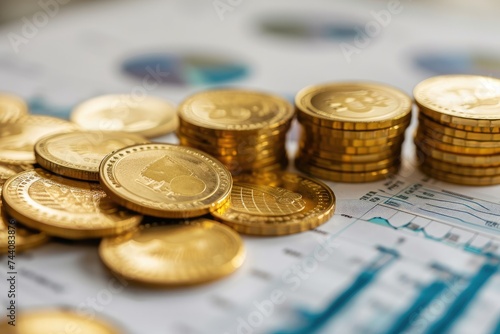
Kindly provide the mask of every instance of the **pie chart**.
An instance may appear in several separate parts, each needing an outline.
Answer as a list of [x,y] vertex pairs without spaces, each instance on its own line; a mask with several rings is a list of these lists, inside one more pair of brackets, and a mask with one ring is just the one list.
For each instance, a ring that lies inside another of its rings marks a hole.
[[188,86],[207,85],[220,84],[242,79],[248,75],[248,69],[246,65],[236,60],[226,56],[200,53],[181,54],[158,53],[136,56],[125,60],[122,65],[122,70],[128,75],[140,80],[142,80],[148,76],[152,77],[156,82],[167,85]]

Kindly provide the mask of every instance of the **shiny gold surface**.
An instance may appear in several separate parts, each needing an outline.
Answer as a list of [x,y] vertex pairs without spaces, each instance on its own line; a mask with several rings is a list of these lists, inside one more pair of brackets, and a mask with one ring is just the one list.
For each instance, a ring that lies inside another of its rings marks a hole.
[[223,277],[233,272],[242,265],[245,257],[243,242],[237,233],[224,225],[208,219],[198,219],[193,221],[181,222],[161,222],[142,225],[134,231],[112,238],[103,239],[99,248],[100,257],[107,267],[120,276],[141,283],[157,285],[187,285],[203,283]]
[[135,97],[131,95],[104,95],[86,101],[74,108],[71,115],[71,120],[79,125],[83,129],[90,130],[113,131],[119,131],[132,133],[144,136],[149,138],[163,135],[175,131],[178,125],[178,120],[174,106],[169,102],[162,99],[150,96],[139,97]]
[[3,124],[13,123],[18,121],[24,116],[28,115],[28,107],[22,98],[13,95],[4,93],[0,93],[0,126]]
[[107,155],[118,149],[131,145],[149,142],[143,137],[138,135],[121,132],[89,131],[77,132],[52,135],[37,142],[35,146],[35,153],[37,161],[41,166],[55,173],[68,177],[84,180],[98,181],[99,173],[99,166],[103,158]]
[[7,179],[19,173],[24,171],[33,169],[35,167],[32,165],[12,165],[0,163],[0,189]]
[[40,169],[25,171],[10,179],[5,183],[2,192],[4,207],[8,214],[27,226],[45,232],[49,235],[72,239],[95,238],[118,234],[133,228],[140,223],[143,217],[119,207],[108,198],[100,186],[96,183],[86,182],[63,178]]
[[198,127],[219,130],[242,131],[250,131],[262,129],[269,129],[280,126],[290,121],[294,114],[293,107],[285,100],[279,97],[263,93],[243,90],[209,90],[194,95],[186,99],[179,107],[179,117],[183,120]]
[[467,131],[449,127],[439,123],[433,120],[421,113],[419,113],[419,124],[426,128],[431,129],[436,132],[440,133],[444,135],[462,139],[466,140],[485,141],[500,141],[500,133],[482,133]]
[[70,132],[78,129],[77,125],[60,119],[47,116],[26,116],[17,122],[12,124],[0,125],[0,162],[8,164],[33,164],[36,162],[34,152],[35,143],[40,139],[45,136],[57,133]]
[[336,198],[334,194],[328,186],[321,182],[294,173],[277,173],[272,186],[253,183],[235,183],[232,190],[230,204],[211,213],[216,219],[230,226],[240,233],[259,235],[283,235],[301,232],[317,227],[327,221],[334,214]]
[[167,144],[144,144],[133,146],[119,150],[105,158],[101,164],[100,171],[100,181],[106,192],[118,203],[134,211],[153,216],[169,218],[176,218],[200,216],[216,209],[223,205],[228,200],[232,185],[231,174],[222,164],[211,156],[201,151],[187,147]]
[[392,87],[380,84],[348,82],[349,83],[336,83],[313,86],[305,88],[298,93],[295,100],[299,119],[306,119],[319,125],[335,129],[354,130],[361,130],[380,129],[396,125],[407,119],[411,112],[412,103],[410,98],[402,92]]
[[423,81],[416,86],[414,90],[414,96],[417,103],[421,108],[421,112],[431,118],[448,126],[475,132],[489,132],[496,133],[500,132],[500,80],[495,78],[472,75],[445,75],[433,77]]
[[475,176],[461,175],[455,174],[448,172],[444,172],[433,168],[426,164],[423,164],[419,166],[422,171],[426,174],[434,178],[447,182],[464,185],[475,186],[488,186],[500,184],[500,175],[490,176]]
[[16,326],[8,325],[6,321],[2,321],[0,325],[0,332],[3,334],[49,334],[70,333],[93,334],[117,334],[121,332],[109,324],[103,321],[87,315],[83,316],[75,312],[63,309],[49,309],[45,310],[38,310],[21,312],[16,320]]

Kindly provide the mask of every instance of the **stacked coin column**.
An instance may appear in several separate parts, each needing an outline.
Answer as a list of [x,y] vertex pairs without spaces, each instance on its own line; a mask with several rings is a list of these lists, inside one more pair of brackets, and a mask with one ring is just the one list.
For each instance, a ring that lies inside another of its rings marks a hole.
[[500,80],[481,76],[463,75],[436,76],[426,80],[417,85],[414,90],[415,100],[419,108],[419,126],[414,138],[417,149],[417,157],[420,162],[420,169],[429,176],[445,181],[465,185],[489,185],[500,184]]
[[286,168],[288,159],[285,147],[286,135],[290,127],[294,114],[293,107],[284,99],[274,96],[258,92],[238,90],[214,90],[198,93],[188,98],[179,106],[179,116],[180,120],[178,135],[181,144],[199,149],[212,155],[222,162],[235,175],[257,171],[276,171]]
[[336,182],[369,182],[383,179],[399,170],[401,159],[401,146],[404,140],[405,131],[411,120],[412,100],[401,91],[381,84],[349,83],[334,83],[304,88],[296,97],[296,106],[298,118],[302,128],[299,144],[299,150],[295,161],[297,169],[314,176]]

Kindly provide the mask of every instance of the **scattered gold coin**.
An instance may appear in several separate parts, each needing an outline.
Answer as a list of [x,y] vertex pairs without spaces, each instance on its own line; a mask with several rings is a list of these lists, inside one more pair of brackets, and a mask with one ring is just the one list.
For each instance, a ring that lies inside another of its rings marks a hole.
[[4,208],[8,214],[26,226],[45,232],[49,235],[72,239],[97,238],[122,233],[138,225],[143,217],[119,207],[108,198],[98,183],[80,181],[64,178],[40,169],[23,172],[9,179],[3,186],[2,195]]
[[243,243],[238,234],[231,229],[217,222],[206,219],[198,219],[193,221],[181,222],[161,222],[140,225],[136,230],[116,237],[103,239],[99,248],[99,253],[102,260],[109,269],[118,275],[130,280],[145,284],[160,285],[187,285],[203,283],[223,277],[233,272],[243,264],[245,256]]
[[86,101],[75,107],[72,112],[71,116],[71,120],[76,123],[83,129],[89,130],[112,131],[119,131],[132,133],[144,136],[149,138],[156,137],[175,131],[178,125],[178,120],[175,108],[171,103],[162,99],[150,96],[140,97],[135,97],[131,95],[104,95]]
[[35,146],[35,153],[37,162],[43,167],[57,174],[69,177],[83,180],[98,181],[99,171],[99,166],[103,158],[107,155],[118,149],[131,145],[149,142],[143,137],[138,135],[121,132],[97,131],[81,131],[69,133],[57,134],[42,138]]
[[5,124],[17,122],[20,119],[28,114],[28,107],[24,101],[24,100],[14,95],[4,93],[0,93],[0,125]]
[[232,185],[232,178],[230,173],[224,165],[213,157],[201,151],[187,147],[167,144],[142,144],[121,149],[107,156],[101,164],[99,179],[104,189],[110,197],[118,203],[132,210],[148,215],[167,218],[185,218],[203,215],[215,210],[225,204],[229,197]]
[[334,214],[336,199],[331,189],[323,183],[297,174],[289,173],[278,173],[274,179],[279,181],[271,186],[254,183],[234,183],[231,195],[231,200],[229,204],[211,213],[216,219],[230,226],[240,233],[258,235],[283,235],[301,232],[312,229],[326,222]]
[[40,139],[45,136],[57,133],[76,131],[79,128],[74,124],[57,118],[46,116],[26,116],[17,122],[12,124],[8,124],[0,125],[0,163],[13,164],[17,165],[24,164],[36,164],[34,150],[35,143]]
[[21,312],[16,320],[16,326],[11,326],[4,320],[0,326],[0,332],[4,334],[50,334],[61,333],[104,334],[117,334],[121,332],[116,328],[100,319],[96,319],[92,317],[80,315],[76,312],[63,309],[44,309],[40,310],[34,310]]

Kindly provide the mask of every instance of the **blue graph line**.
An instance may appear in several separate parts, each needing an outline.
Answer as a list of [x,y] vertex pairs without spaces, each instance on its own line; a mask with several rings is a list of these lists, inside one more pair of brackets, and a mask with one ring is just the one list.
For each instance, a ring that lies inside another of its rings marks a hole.
[[[488,221],[478,216],[466,211],[457,209],[453,209],[454,211],[459,212],[466,214],[467,214],[483,221],[485,222]],[[450,208],[440,206],[427,203],[426,204],[432,207],[448,210],[450,210]]]
[[449,194],[445,192],[439,192],[426,188],[422,188],[426,191],[434,193],[455,198],[468,202],[473,203],[489,211],[490,211],[490,209],[475,201],[471,200],[455,195]]
[[331,302],[326,309],[316,314],[303,312],[302,315],[305,315],[307,323],[301,327],[287,330],[279,330],[274,333],[277,334],[311,334],[319,330],[337,314],[357,295],[361,292],[376,278],[380,271],[381,271],[399,256],[394,250],[378,247],[381,252],[380,256],[363,270],[349,287],[342,292],[336,299]]
[[444,315],[429,328],[426,332],[428,334],[438,334],[445,333],[463,313],[478,293],[487,282],[497,271],[499,265],[488,263],[483,265],[476,275],[470,280],[469,284],[458,296],[446,311]]
[[418,198],[419,198],[427,200],[431,200],[441,202],[449,203],[458,205],[462,205],[474,211],[485,214],[490,215],[496,216],[498,217],[499,215],[494,213],[481,211],[481,210],[476,209],[469,205],[463,203],[459,203],[451,201],[433,198],[420,195],[414,195]]
[[447,288],[447,284],[443,281],[439,280],[432,283],[426,287],[422,290],[419,296],[414,302],[393,324],[386,334],[397,334],[401,333],[409,327],[412,323],[412,317],[417,314],[428,306],[437,297]]
[[460,218],[455,217],[448,215],[440,213],[430,210],[429,210],[419,207],[419,211],[420,210],[434,214],[442,216],[453,219],[460,221],[466,224],[470,224],[475,225],[471,223]]

